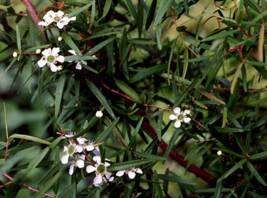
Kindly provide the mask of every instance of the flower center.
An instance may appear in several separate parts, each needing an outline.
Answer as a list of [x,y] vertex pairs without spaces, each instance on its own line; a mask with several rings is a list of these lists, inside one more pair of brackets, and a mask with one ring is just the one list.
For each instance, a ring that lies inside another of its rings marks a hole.
[[184,119],[184,115],[183,114],[179,114],[178,116],[178,120],[183,120]]
[[104,174],[106,172],[106,168],[104,164],[99,164],[97,168],[97,170],[100,174]]
[[55,16],[54,19],[57,23],[58,22],[62,19],[58,16]]
[[56,59],[53,55],[49,55],[48,57],[47,55],[47,62],[51,64],[52,63],[54,63]]
[[72,145],[71,144],[68,148],[67,153],[68,151],[68,155],[71,155],[75,153],[75,147]]

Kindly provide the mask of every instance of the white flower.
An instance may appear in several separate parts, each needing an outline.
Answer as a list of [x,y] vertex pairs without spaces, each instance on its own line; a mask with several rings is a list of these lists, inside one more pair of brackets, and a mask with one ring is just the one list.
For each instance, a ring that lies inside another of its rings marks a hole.
[[[109,182],[115,178],[110,178],[111,174],[111,173],[107,171],[107,167],[108,167],[111,165],[107,162],[101,162],[101,160],[100,156],[94,156],[93,159],[96,163],[94,166],[90,165],[89,164],[86,168],[86,172],[89,173],[95,172],[96,176],[93,182],[93,184],[97,187],[104,182],[106,182],[108,181],[104,178],[107,178]],[[107,158],[106,160],[108,160]]]
[[[82,64],[87,65],[87,62],[82,60],[83,61],[79,61],[75,60],[75,63],[77,63],[75,68],[79,70],[83,69],[82,68]],[[68,52],[74,55],[78,55],[77,54],[74,50],[68,50]],[[73,61],[69,61],[67,62],[71,62]]]
[[43,56],[38,62],[39,67],[43,67],[47,64],[49,66],[50,66],[51,71],[54,72],[58,71],[59,68],[55,65],[58,62],[56,61],[63,63],[65,59],[63,56],[59,55],[58,54],[60,50],[60,48],[53,48],[51,51],[51,48],[49,48],[42,51]]
[[37,24],[43,26],[47,26],[54,22],[55,22],[58,28],[61,29],[71,21],[77,20],[76,19],[76,17],[72,17],[70,18],[65,16],[64,18],[64,12],[61,11],[55,12],[51,10],[49,11],[48,11],[46,15],[45,14],[43,18],[44,20],[45,21],[41,21]]
[[125,170],[121,170],[116,173],[116,177],[117,175],[118,177],[122,176],[126,173],[130,179],[134,179],[136,175],[136,173],[141,174],[143,174],[142,170],[139,168],[130,168],[132,169]]
[[96,113],[96,117],[101,118],[103,115],[102,111],[97,111]]
[[18,53],[17,52],[13,52],[13,56],[15,59],[18,55]]
[[74,171],[74,167],[82,168],[84,167],[84,163],[85,157],[84,155],[77,155],[76,159],[75,161],[71,161],[70,169],[69,170],[69,174],[72,175]]
[[62,41],[63,38],[60,36],[58,38],[59,43],[61,41]]
[[183,111],[185,112],[181,112],[181,109],[178,107],[177,106],[174,110],[174,113],[176,114],[171,114],[169,117],[170,120],[176,120],[174,124],[175,128],[180,128],[182,122],[183,122],[187,123],[191,121],[191,118],[187,117],[188,114],[190,114],[190,111],[188,110]]
[[69,159],[69,156],[73,157],[74,154],[78,152],[79,153],[81,153],[83,151],[83,147],[74,143],[70,141],[70,145],[67,147],[68,146],[64,146],[64,148],[63,152],[66,152],[66,155],[62,156],[61,160],[62,164],[67,164]]
[[220,155],[218,156],[222,155],[222,151],[219,150],[217,153],[217,155]]
[[72,136],[76,135],[76,132],[70,131],[69,130],[68,134],[63,135],[66,137],[62,137],[62,139],[74,137]]
[[41,53],[41,49],[37,49],[36,52],[36,54],[40,54]]

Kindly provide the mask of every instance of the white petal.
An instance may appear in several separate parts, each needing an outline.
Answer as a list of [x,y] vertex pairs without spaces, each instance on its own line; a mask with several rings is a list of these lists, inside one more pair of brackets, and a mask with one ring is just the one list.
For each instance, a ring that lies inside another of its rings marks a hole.
[[59,10],[56,14],[57,16],[62,17],[64,14],[65,13]]
[[49,11],[48,11],[46,15],[48,16],[55,17],[56,13],[52,10],[51,10]]
[[136,173],[143,174],[142,170],[140,168],[136,168]]
[[169,117],[170,120],[176,120],[177,118],[177,116],[173,114],[172,113]]
[[37,24],[43,26],[48,26],[49,24],[49,23],[42,21],[41,21]]
[[50,68],[52,72],[56,72],[58,69],[56,65],[52,64],[50,64]]
[[44,56],[48,56],[51,55],[51,48],[49,48],[44,50],[43,49],[42,53]]
[[128,176],[130,179],[134,179],[136,175],[136,173],[132,171],[131,170],[128,174]]
[[44,67],[45,66],[47,62],[45,58],[45,60],[43,60],[43,58],[39,60],[37,64],[38,64],[39,67]]
[[109,182],[112,182],[114,179],[114,177],[111,177],[109,180]]
[[91,151],[94,150],[94,146],[90,145],[89,144],[86,148],[87,151]]
[[74,16],[70,18],[69,17],[70,21],[75,21],[76,20],[76,16]]
[[187,123],[191,121],[191,118],[185,118],[183,119],[185,123]]
[[65,145],[63,150],[65,153],[68,149],[67,145],[66,147]]
[[78,167],[81,168],[85,167],[84,166],[84,161],[82,160],[77,160],[77,162],[76,162]]
[[101,174],[100,174],[96,176],[93,182],[93,183],[95,186],[99,186],[99,184],[101,184],[103,180]]
[[75,146],[75,147],[78,153],[79,153],[83,152],[83,147],[78,145]]
[[67,164],[68,163],[69,155],[65,155],[63,156],[62,156],[61,160],[62,164]]
[[60,51],[60,48],[58,47],[54,47],[51,52],[51,53],[53,56],[57,56]]
[[96,163],[97,161],[97,164],[100,164],[101,162],[101,157],[99,156],[94,156],[93,159]]
[[74,171],[74,164],[72,164],[71,166],[70,164],[69,173],[71,175],[72,175]]
[[81,65],[79,61],[78,63],[77,63],[75,68],[79,70],[83,69],[82,68],[82,67]]
[[81,61],[82,64],[87,65],[87,62],[85,61]]
[[121,170],[117,172],[116,175],[117,176],[119,177],[124,175],[125,171],[126,170]]
[[111,165],[109,163],[105,162],[104,165],[105,163],[105,167],[109,167]]
[[57,26],[60,30],[61,29],[65,26],[61,23],[59,22],[58,21]]
[[65,61],[65,57],[60,55],[61,56],[59,56],[55,59],[59,62],[63,63]]
[[77,55],[75,51],[73,50],[68,50],[68,52],[74,55]]
[[181,110],[179,107],[177,107],[174,109],[174,113],[179,114],[180,114]]
[[184,113],[184,115],[186,115],[190,114],[190,110],[185,110]]
[[105,173],[105,177],[108,179],[111,177],[112,173],[107,171]]
[[85,155],[80,155],[79,158],[83,160],[85,160]]
[[99,156],[100,154],[99,148],[97,147],[96,147],[93,152],[95,155]]
[[66,17],[62,18],[62,20],[60,22],[65,25],[66,25],[70,22],[70,18]]
[[89,164],[86,168],[86,172],[89,173],[91,173],[97,170],[96,169],[94,166],[90,165]]
[[88,140],[82,137],[79,137],[75,140],[77,140],[80,145],[81,143],[81,145],[85,143],[85,141],[89,141]]
[[181,124],[181,122],[179,120],[174,123],[175,128],[180,128]]

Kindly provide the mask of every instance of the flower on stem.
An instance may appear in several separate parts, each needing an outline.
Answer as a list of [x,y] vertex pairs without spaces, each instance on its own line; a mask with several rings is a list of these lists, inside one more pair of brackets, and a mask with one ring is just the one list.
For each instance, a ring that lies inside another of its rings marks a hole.
[[59,68],[55,65],[58,61],[59,62],[63,63],[65,59],[63,56],[59,55],[58,54],[60,50],[60,48],[52,48],[54,49],[49,48],[42,51],[43,56],[38,62],[38,66],[40,67],[44,67],[47,63],[48,67],[49,65],[52,72],[54,72],[59,71],[57,70],[61,68]]
[[45,14],[43,18],[44,20],[45,21],[41,21],[37,24],[43,26],[49,26],[51,23],[55,22],[58,28],[61,29],[71,21],[77,20],[76,19],[76,17],[72,17],[70,18],[66,16],[64,16],[64,12],[61,11],[55,12],[51,10],[49,11],[48,11],[46,15]]
[[[93,160],[97,163],[93,165],[88,165],[86,168],[86,172],[89,173],[95,172],[96,176],[93,182],[93,184],[97,187],[104,182],[109,182],[113,181],[114,177],[111,177],[111,173],[107,171],[107,167],[108,167],[111,165],[107,162],[101,162],[101,160],[100,156],[95,156],[94,155]],[[106,160],[108,160],[107,158]]]
[[63,152],[66,152],[66,155],[62,156],[61,160],[62,164],[67,164],[69,159],[69,157],[73,157],[74,154],[78,152],[79,153],[81,153],[83,151],[83,147],[74,143],[70,141],[69,140],[70,145],[67,147],[68,146],[64,146],[64,148]]
[[84,155],[76,155],[76,159],[71,161],[70,169],[69,170],[69,174],[72,175],[74,171],[74,167],[84,168],[82,167],[84,167],[84,163],[85,157]]
[[[80,61],[75,60],[74,62],[77,63],[75,68],[79,70],[83,69],[82,68],[82,64],[87,65],[87,62],[82,60]],[[77,54],[74,50],[68,50],[68,52],[74,55],[78,55]],[[70,61],[68,62],[72,62],[74,61]]]
[[174,124],[175,128],[180,128],[182,122],[183,122],[187,123],[191,121],[191,118],[187,117],[188,114],[190,114],[190,110],[186,110],[183,112],[180,111],[182,110],[178,107],[177,106],[174,110],[174,113],[176,114],[171,114],[169,117],[170,120],[176,120]]
[[89,141],[87,139],[81,136],[76,139],[80,145],[82,145],[87,141]]
[[99,110],[99,111],[96,112],[96,117],[101,118],[103,116],[103,112]]
[[13,56],[15,59],[18,55],[18,53],[17,52],[13,52]]
[[36,52],[36,54],[40,54],[41,53],[41,49],[37,49]]
[[62,41],[63,38],[60,36],[58,38],[59,43],[61,41]]
[[121,170],[116,173],[116,176],[121,177],[119,176],[124,176],[122,175],[127,174],[130,179],[134,179],[136,175],[136,173],[141,174],[143,174],[142,170],[139,168],[130,168],[132,169]]

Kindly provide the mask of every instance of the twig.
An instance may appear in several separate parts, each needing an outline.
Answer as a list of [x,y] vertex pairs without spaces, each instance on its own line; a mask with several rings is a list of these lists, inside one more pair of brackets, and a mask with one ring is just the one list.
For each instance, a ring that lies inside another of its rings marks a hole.
[[[249,88],[246,90],[251,91],[258,90],[262,90],[267,88],[267,84],[265,87],[261,88]],[[215,87],[216,88],[212,88],[212,90],[231,90],[231,88],[227,88]],[[245,89],[242,88],[238,89],[238,91],[245,91],[243,90]]]
[[27,14],[23,13],[11,13],[4,10],[0,9],[0,13],[4,13],[5,11],[5,13],[14,15],[27,17]]
[[[218,25],[218,28],[221,29],[221,27],[219,19],[217,16],[218,16],[218,11],[215,12],[215,13]],[[216,0],[213,0],[214,5],[215,9],[217,7],[215,1]]]
[[[209,183],[212,183],[215,179],[214,177],[205,171],[192,164],[188,167],[188,169],[187,170],[192,173],[201,178],[205,181]],[[171,158],[184,167],[187,167],[188,161],[185,161],[183,155],[182,157],[179,153],[172,149],[169,155]],[[143,122],[142,125],[149,133],[152,137],[152,138],[156,138],[157,136],[156,132],[155,131],[147,122]],[[159,147],[165,152],[168,146],[162,139],[159,143]]]
[[[178,32],[180,39],[181,37],[181,41],[193,54],[197,57],[199,57],[191,48],[186,45],[183,39],[181,34],[179,33],[181,32]],[[178,27],[175,16],[174,15],[173,9],[171,8],[170,7],[173,18],[176,28]]]
[[[10,180],[12,181],[9,182],[4,184],[4,185],[0,186],[1,187],[5,186],[5,184],[7,185],[11,183],[13,180],[13,178],[6,173],[5,173],[1,175],[5,177]],[[35,192],[39,192],[40,191],[36,189],[29,186],[25,184],[22,184],[22,186],[30,190],[31,191]],[[45,193],[44,195],[43,193],[43,197],[55,198],[59,198],[58,197],[50,195]]]
[[21,0],[25,5],[27,8],[34,22],[38,27],[41,31],[43,28],[44,27],[37,24],[41,21],[40,17],[39,17],[35,7],[34,6],[30,0]]

